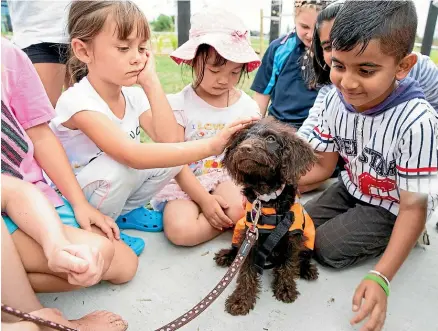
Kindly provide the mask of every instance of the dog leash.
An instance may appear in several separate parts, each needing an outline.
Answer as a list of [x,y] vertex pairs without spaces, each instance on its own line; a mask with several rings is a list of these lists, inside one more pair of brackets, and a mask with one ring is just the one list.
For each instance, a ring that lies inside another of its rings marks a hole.
[[224,276],[212,291],[206,296],[195,306],[187,312],[171,322],[155,330],[156,331],[173,331],[179,329],[197,317],[213,303],[222,293],[239,271],[248,255],[258,238],[258,233],[257,224],[261,214],[261,202],[257,199],[252,206],[255,211],[255,215],[251,214],[252,220],[252,225],[247,231],[245,239],[238,252],[236,257]]
[[[261,201],[257,199],[253,204],[253,210],[256,213],[251,213],[252,223],[251,227],[247,231],[245,239],[240,248],[236,257],[224,276],[216,286],[208,295],[189,311],[166,325],[155,330],[156,331],[173,331],[179,329],[197,317],[214,302],[231,282],[241,268],[248,255],[258,238],[258,233],[257,224],[261,214]],[[1,303],[1,310],[6,313],[30,322],[56,330],[65,331],[78,331],[77,329],[73,329],[60,324],[37,317]]]
[[55,330],[68,331],[78,331],[77,329],[73,329],[63,325],[43,319],[33,315],[26,313],[23,312],[19,310],[6,305],[5,306],[2,302],[1,307],[1,311],[5,312],[6,313],[17,317],[23,319],[21,320],[29,321],[36,324],[43,326],[48,327]]

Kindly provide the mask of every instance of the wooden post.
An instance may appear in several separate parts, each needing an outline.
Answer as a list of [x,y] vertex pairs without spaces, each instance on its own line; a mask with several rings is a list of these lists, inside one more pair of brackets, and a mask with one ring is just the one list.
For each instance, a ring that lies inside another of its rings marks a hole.
[[422,42],[421,53],[425,55],[430,55],[432,45],[433,41],[435,27],[437,22],[438,10],[438,2],[434,3],[435,2],[430,1],[428,16]]
[[260,57],[263,57],[264,49],[264,18],[263,9],[260,9],[260,43],[259,47],[260,47],[259,51]]
[[190,21],[190,15],[191,11],[190,6],[190,0],[176,0],[177,2],[177,13],[178,11],[177,18],[178,40],[178,47],[185,43],[189,39]]
[[279,37],[280,33],[281,14],[282,12],[282,0],[271,0],[271,13],[270,34],[270,38],[269,42],[271,43],[271,42]]

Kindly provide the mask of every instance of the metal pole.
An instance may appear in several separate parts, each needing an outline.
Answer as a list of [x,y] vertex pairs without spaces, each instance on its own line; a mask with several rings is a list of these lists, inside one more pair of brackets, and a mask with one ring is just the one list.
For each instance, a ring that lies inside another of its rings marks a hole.
[[260,9],[260,46],[259,44],[260,49],[259,51],[260,57],[262,57],[264,52],[264,20],[263,9]]
[[435,3],[431,1],[430,2],[429,11],[424,34],[422,43],[421,52],[422,54],[426,55],[430,55],[432,45],[433,41],[435,27],[437,22],[438,10],[438,3],[433,4]]
[[280,20],[282,9],[282,0],[272,0],[271,3],[271,13],[270,34],[270,43],[274,40],[278,38],[280,33]]
[[178,13],[177,18],[178,40],[178,47],[180,46],[187,41],[188,41],[189,37],[190,23],[190,15],[191,11],[190,6],[190,0],[177,0],[177,11]]

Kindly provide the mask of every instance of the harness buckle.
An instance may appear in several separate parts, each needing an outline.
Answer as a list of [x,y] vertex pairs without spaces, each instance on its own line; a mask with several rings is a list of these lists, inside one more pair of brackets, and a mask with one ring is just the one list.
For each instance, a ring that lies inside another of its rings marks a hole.
[[261,215],[262,209],[262,204],[260,200],[258,199],[256,199],[253,203],[251,213],[251,218],[252,224],[250,228],[248,229],[252,232],[256,234],[256,241],[258,238],[259,234],[257,226],[259,220]]

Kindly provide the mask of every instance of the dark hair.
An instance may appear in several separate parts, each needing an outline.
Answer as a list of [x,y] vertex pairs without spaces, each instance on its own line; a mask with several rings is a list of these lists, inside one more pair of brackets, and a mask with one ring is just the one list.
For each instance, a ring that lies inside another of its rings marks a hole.
[[361,48],[359,54],[363,53],[371,40],[377,38],[380,42],[380,46],[383,53],[389,56],[393,56],[398,61],[413,51],[415,41],[417,25],[417,15],[414,3],[410,0],[403,0],[401,1],[347,1],[338,15],[335,20],[330,36],[333,48],[340,51],[350,51],[360,44]]
[[325,64],[324,55],[319,34],[321,26],[324,22],[329,22],[335,19],[342,7],[343,2],[336,2],[338,3],[333,3],[325,8],[318,14],[313,35],[311,49],[311,59],[306,66],[306,74],[305,72],[306,82],[310,88],[315,88],[323,85],[327,85],[331,84],[330,77],[330,67]]
[[[130,1],[91,1],[77,0],[72,2],[69,13],[68,20],[68,31],[70,38],[70,42],[73,38],[77,38],[86,43],[92,42],[94,38],[103,28],[108,16],[112,16],[116,23],[117,30],[116,32],[119,39],[125,40],[135,29],[139,37],[149,41],[151,35],[148,22],[144,14],[134,2]],[[70,57],[67,63],[67,68],[70,76],[73,83],[77,82],[88,74],[88,70],[87,65],[79,60],[75,55],[70,45]]]
[[[225,65],[228,61],[223,57],[211,46],[207,44],[201,44],[198,48],[195,55],[194,59],[190,63],[192,74],[193,81],[192,85],[195,90],[201,83],[204,77],[204,73],[206,64],[208,60],[213,57],[214,61],[213,65],[218,67]],[[239,79],[239,83],[243,75],[244,76],[248,76],[248,67],[246,63],[242,68],[241,73]]]

